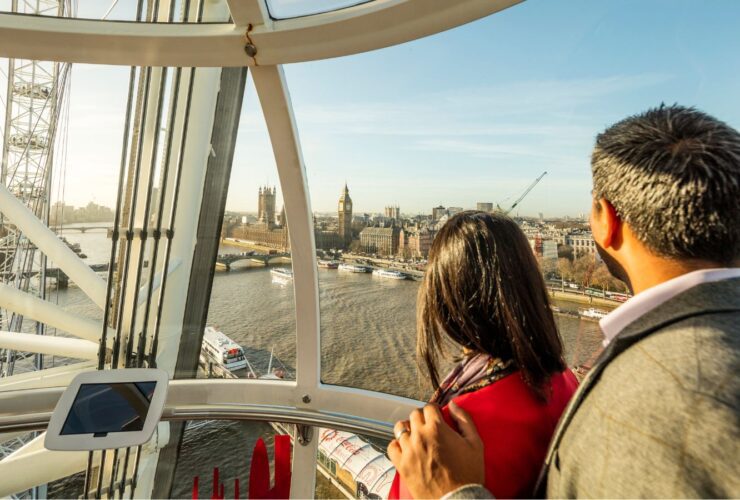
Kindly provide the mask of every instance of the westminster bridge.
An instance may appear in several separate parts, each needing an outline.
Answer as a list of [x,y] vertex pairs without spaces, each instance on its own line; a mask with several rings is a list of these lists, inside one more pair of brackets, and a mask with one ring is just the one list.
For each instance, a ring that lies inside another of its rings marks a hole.
[[283,264],[290,261],[291,253],[271,253],[265,254],[254,251],[246,251],[248,252],[218,254],[216,261],[216,269],[221,270],[230,270],[232,265],[238,262],[243,261],[260,264],[266,266],[277,264]]

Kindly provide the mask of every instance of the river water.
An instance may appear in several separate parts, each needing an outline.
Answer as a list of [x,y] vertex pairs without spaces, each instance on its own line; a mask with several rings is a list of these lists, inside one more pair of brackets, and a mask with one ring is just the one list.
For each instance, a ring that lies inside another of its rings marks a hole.
[[[357,274],[319,268],[321,324],[321,352],[322,380],[327,383],[356,387],[421,399],[428,397],[428,390],[420,385],[414,360],[415,332],[415,304],[418,282],[380,279],[369,274]],[[229,272],[217,272],[214,279],[207,324],[217,327],[245,348],[248,358],[258,372],[266,373],[271,351],[291,370],[295,364],[295,314],[292,284],[283,285],[273,282],[269,269],[237,262]],[[271,446],[272,429],[265,424],[250,422],[214,422],[185,433],[173,494],[177,497],[190,497],[193,475],[200,475],[202,485],[214,466],[220,466],[222,478],[241,477],[242,491],[246,491],[249,457],[256,438],[263,437]],[[565,359],[570,366],[587,362],[600,346],[601,339],[597,323],[560,315],[555,317],[565,346]],[[70,242],[79,242],[90,264],[108,262],[111,243],[103,232],[69,233],[65,235]],[[50,298],[75,313],[93,318],[101,318],[100,312],[77,287],[53,293]],[[68,487],[49,491],[63,496],[79,494]],[[555,300],[556,304],[565,309],[578,309],[578,304]],[[237,253],[244,249],[223,246],[219,252]],[[318,492],[319,496],[336,495],[326,488]],[[69,360],[56,358],[55,365]],[[231,483],[227,482],[227,491],[231,491]]]

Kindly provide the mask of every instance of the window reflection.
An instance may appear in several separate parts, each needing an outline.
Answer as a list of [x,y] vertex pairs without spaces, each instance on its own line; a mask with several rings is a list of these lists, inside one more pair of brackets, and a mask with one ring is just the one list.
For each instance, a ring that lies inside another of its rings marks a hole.
[[285,19],[313,15],[332,11],[366,3],[373,0],[267,0],[268,9],[271,17],[275,19]]

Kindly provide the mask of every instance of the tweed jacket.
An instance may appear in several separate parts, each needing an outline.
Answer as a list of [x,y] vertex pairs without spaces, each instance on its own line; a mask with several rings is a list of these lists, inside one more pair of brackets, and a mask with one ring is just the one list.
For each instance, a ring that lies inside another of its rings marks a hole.
[[547,496],[553,498],[596,497],[740,497],[740,322],[740,278],[696,285],[660,305],[625,327],[609,345],[583,381],[560,420],[547,455],[542,481],[547,481]]

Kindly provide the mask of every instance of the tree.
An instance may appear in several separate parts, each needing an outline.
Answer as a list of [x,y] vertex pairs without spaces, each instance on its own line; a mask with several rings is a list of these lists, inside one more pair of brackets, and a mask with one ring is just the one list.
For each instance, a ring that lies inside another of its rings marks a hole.
[[597,286],[605,290],[620,293],[628,293],[629,290],[626,284],[612,275],[609,271],[607,267],[603,262],[599,262],[595,267],[592,278],[592,283]]
[[626,283],[620,280],[613,276],[609,272],[608,285],[608,289],[611,291],[615,291],[621,293],[631,293]]
[[612,284],[613,277],[609,272],[605,264],[602,261],[595,269],[593,273],[592,280],[593,284],[605,290],[610,290],[614,291]]
[[569,280],[573,279],[574,272],[573,263],[569,259],[565,258],[559,258],[557,262],[557,269],[558,273],[561,277],[561,278]]
[[574,270],[574,274],[576,281],[585,287],[589,287],[591,285],[596,265],[595,255],[591,254],[584,254],[576,259],[573,264]]
[[538,264],[544,276],[547,277],[553,273],[557,270],[557,261],[553,259],[544,259],[540,256],[537,257]]
[[538,268],[543,277],[547,278],[547,275],[548,271],[546,270],[547,264],[547,262],[543,259],[541,255],[539,255],[535,254],[534,256],[537,264],[537,268]]

